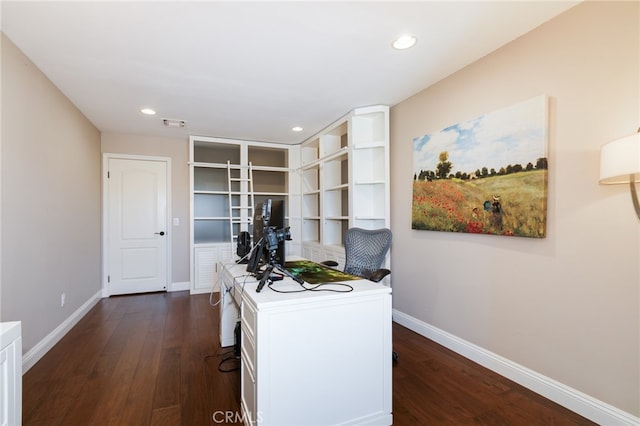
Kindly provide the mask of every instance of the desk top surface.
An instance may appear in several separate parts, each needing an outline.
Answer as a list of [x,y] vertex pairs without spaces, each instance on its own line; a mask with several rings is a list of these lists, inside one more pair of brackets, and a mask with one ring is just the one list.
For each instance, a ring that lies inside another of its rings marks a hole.
[[239,304],[243,292],[259,307],[265,307],[272,305],[296,304],[303,301],[307,302],[315,298],[318,302],[355,297],[362,297],[366,295],[391,294],[391,288],[382,284],[363,279],[321,284],[313,284],[305,283],[304,288],[313,290],[304,291],[302,285],[287,277],[278,281],[274,281],[271,287],[265,284],[260,293],[256,292],[259,281],[245,270],[247,265],[231,263],[223,264],[221,277],[223,285],[229,289],[233,287],[234,297]]

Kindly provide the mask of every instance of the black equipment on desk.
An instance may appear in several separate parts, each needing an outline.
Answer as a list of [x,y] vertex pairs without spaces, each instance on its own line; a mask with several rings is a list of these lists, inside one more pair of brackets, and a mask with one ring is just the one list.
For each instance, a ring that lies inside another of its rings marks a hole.
[[241,353],[241,322],[237,320],[234,330],[234,354],[236,357],[240,357]]
[[283,200],[273,200],[269,198],[256,205],[253,221],[253,248],[248,262],[247,271],[251,273],[257,273],[262,265],[270,264],[270,257],[276,263],[283,265],[285,261],[285,240],[290,240],[291,238],[289,227],[285,227],[285,212]]
[[[261,291],[265,284],[277,280],[276,276],[270,276],[275,268],[283,274],[292,278],[301,283],[304,281],[293,276],[282,266],[285,262],[285,240],[291,240],[290,228],[285,226],[285,209],[283,200],[267,199],[256,206],[253,223],[253,236],[254,244],[246,270],[260,279],[257,291]],[[264,265],[264,271],[259,270]]]
[[251,251],[251,237],[250,233],[246,231],[241,231],[237,238],[237,248],[236,253],[240,258],[239,263],[248,263],[247,257]]

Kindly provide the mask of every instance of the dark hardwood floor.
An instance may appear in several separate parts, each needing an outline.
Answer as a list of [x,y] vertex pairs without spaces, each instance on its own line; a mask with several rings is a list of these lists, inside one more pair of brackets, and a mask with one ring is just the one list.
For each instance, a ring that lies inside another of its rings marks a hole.
[[[188,292],[176,292],[114,297],[102,300],[48,353],[23,376],[23,425],[190,425],[239,424],[240,372],[228,348],[219,348],[218,329],[218,308],[209,305],[209,295],[189,296]],[[496,425],[580,425],[594,424],[585,419],[395,323],[393,329],[394,350],[399,354],[399,362],[393,366],[393,416],[395,425],[450,425],[473,424]]]

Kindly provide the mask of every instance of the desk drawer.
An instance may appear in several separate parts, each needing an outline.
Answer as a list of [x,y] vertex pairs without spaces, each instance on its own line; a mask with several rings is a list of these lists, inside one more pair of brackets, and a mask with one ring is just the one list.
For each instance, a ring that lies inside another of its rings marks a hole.
[[[256,388],[256,382],[255,377],[252,372],[248,367],[243,357],[241,365],[241,373],[242,389],[241,402],[243,413],[245,417],[245,425],[248,424],[253,425],[257,424]],[[250,422],[246,421],[250,418]]]
[[251,372],[255,377],[256,373],[255,365],[256,367],[256,352],[254,340],[250,337],[246,335],[244,327],[242,331],[241,346],[241,352],[242,362]]
[[243,332],[247,333],[251,339],[256,340],[257,320],[257,312],[253,305],[247,300],[243,299],[241,310],[241,319],[243,327]]

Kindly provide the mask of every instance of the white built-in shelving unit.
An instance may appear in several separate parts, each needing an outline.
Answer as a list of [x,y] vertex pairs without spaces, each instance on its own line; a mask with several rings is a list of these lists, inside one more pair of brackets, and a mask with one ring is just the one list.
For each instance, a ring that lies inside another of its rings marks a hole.
[[298,170],[301,181],[301,226],[302,256],[315,261],[334,260],[342,266],[344,262],[343,236],[349,227],[372,229],[390,227],[389,158],[389,110],[387,106],[372,106],[354,110],[301,144],[301,164]]
[[[191,293],[209,292],[218,282],[217,275],[220,262],[232,262],[236,260],[235,248],[237,243],[237,237],[241,231],[252,232],[253,207],[267,198],[285,200],[285,207],[289,208],[290,147],[286,145],[206,137],[191,136],[189,146],[191,200],[190,204],[191,220]],[[297,164],[298,158],[294,157],[292,163]]]
[[[251,231],[252,207],[267,198],[285,200],[287,222],[291,229],[292,241],[287,242],[286,253],[318,261],[331,260],[338,261],[340,269],[344,264],[343,234],[351,227],[373,229],[390,227],[389,156],[389,108],[385,106],[373,106],[355,109],[299,145],[289,145],[192,136],[190,140],[191,219],[191,293],[209,292],[218,282],[218,262],[235,261],[235,239],[240,231]],[[253,204],[248,181],[251,167],[253,189]],[[229,169],[234,181],[228,179]]]

